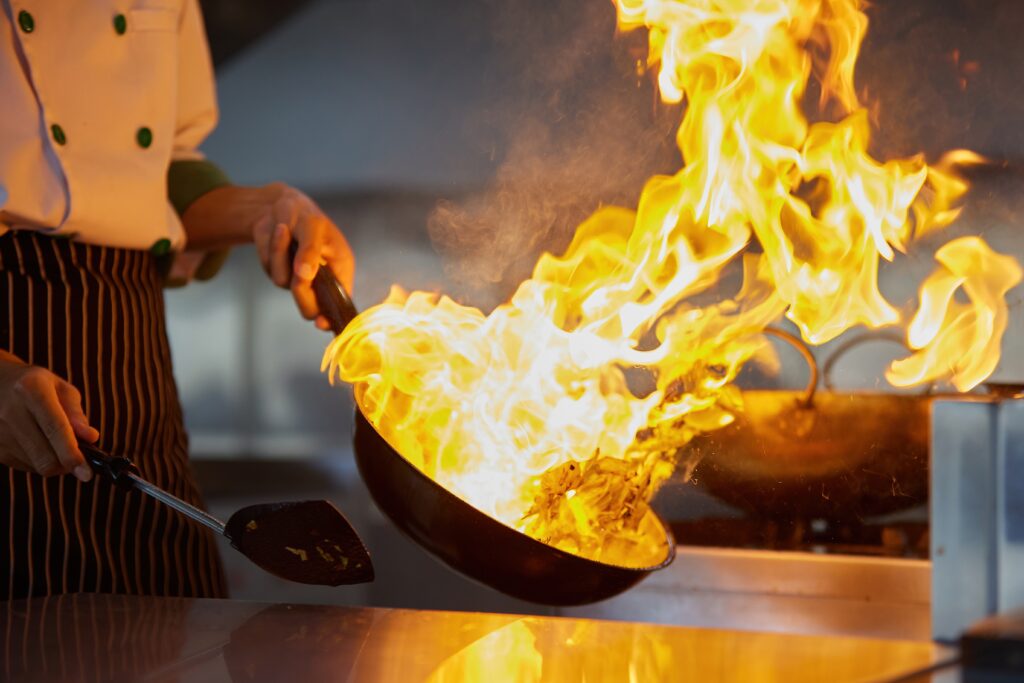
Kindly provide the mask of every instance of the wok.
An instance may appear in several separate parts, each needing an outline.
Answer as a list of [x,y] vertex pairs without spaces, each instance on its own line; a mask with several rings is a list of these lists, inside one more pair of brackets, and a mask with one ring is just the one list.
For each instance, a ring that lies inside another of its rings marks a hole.
[[565,606],[585,604],[609,598],[630,588],[652,572],[671,564],[675,554],[675,542],[668,528],[657,520],[665,535],[666,556],[660,564],[644,568],[624,567],[587,559],[550,546],[504,524],[477,509],[429,478],[393,449],[357,408],[355,418],[355,456],[360,473],[377,505],[402,531],[448,566],[482,583],[511,596],[539,604]]
[[[357,408],[355,415],[354,451],[359,471],[376,504],[396,526],[446,565],[490,587],[517,598],[546,605],[581,605],[609,598],[630,588],[652,572],[671,563],[675,555],[675,541],[667,526],[656,520],[665,537],[665,557],[658,565],[644,568],[618,566],[581,557],[548,545],[502,523],[464,501],[424,474],[389,445]],[[335,334],[339,334],[356,315],[354,304],[326,267],[320,266],[312,284],[320,310],[329,321]]]
[[847,520],[888,513],[926,503],[928,499],[929,430],[931,396],[834,391],[829,377],[831,368],[844,352],[870,339],[901,340],[893,334],[867,333],[840,345],[824,365],[825,391],[817,391],[818,369],[810,351],[796,338],[780,330],[768,329],[768,333],[794,343],[811,365],[811,379],[806,390],[749,390],[743,392],[744,412],[728,427],[695,439],[688,445],[689,455],[700,460],[692,473],[695,483],[725,502],[762,516],[782,518],[802,517]]

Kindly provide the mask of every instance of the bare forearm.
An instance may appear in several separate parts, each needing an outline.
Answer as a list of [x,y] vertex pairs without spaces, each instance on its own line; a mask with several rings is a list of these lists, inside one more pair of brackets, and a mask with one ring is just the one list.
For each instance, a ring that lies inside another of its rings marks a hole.
[[195,250],[219,249],[252,242],[254,225],[282,195],[286,187],[278,182],[266,186],[252,187],[230,185],[216,188],[202,195],[187,208],[181,218],[187,235],[188,248]]

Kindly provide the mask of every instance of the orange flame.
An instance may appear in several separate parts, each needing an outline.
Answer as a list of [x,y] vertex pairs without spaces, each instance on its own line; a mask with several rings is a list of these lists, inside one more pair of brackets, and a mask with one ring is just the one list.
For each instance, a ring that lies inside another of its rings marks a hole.
[[[1005,295],[1022,281],[1022,269],[1014,258],[993,252],[979,237],[966,237],[951,241],[938,250],[935,257],[941,265],[921,286],[919,308],[907,329],[907,345],[918,352],[907,358],[893,362],[885,376],[893,386],[908,386],[948,378],[959,391],[968,391],[989,376],[996,368],[1000,355],[1000,346],[1009,318]],[[964,291],[971,303],[959,303],[953,298],[958,290]]]
[[[620,27],[649,29],[649,66],[656,69],[663,99],[687,104],[676,139],[685,163],[675,175],[650,178],[635,210],[606,206],[582,224],[564,255],[545,254],[509,302],[486,315],[444,297],[394,288],[386,301],[363,314],[327,348],[323,364],[331,376],[353,383],[360,409],[391,444],[421,470],[483,511],[546,542],[587,557],[634,566],[653,566],[666,554],[647,502],[673,469],[675,455],[694,435],[728,425],[743,403],[733,381],[741,366],[761,348],[763,327],[785,314],[812,344],[824,343],[856,325],[875,327],[899,323],[899,315],[877,287],[879,258],[891,260],[917,235],[935,230],[957,217],[953,204],[967,188],[953,166],[976,159],[961,152],[930,168],[920,156],[880,162],[869,155],[870,122],[854,91],[854,64],[867,24],[860,0],[617,0]],[[979,271],[969,290],[979,301],[972,316],[958,316],[926,339],[922,357],[889,372],[900,383],[937,378],[933,347],[974,334],[987,323],[979,307],[996,306],[1009,280],[990,281]],[[701,309],[688,301],[709,288],[742,253],[744,281],[735,297]],[[822,84],[822,104],[838,111],[838,121],[810,124],[800,109],[808,82],[815,74]],[[976,379],[990,364],[978,362],[953,373],[955,383]],[[647,377],[648,389],[636,390],[638,374]],[[969,351],[992,355],[992,344]],[[745,250],[755,240],[761,253]]]

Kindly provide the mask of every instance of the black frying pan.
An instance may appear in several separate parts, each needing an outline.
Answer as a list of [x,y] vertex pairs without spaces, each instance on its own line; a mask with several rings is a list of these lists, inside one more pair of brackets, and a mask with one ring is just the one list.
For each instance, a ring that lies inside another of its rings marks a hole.
[[[357,408],[355,419],[355,454],[360,473],[377,505],[398,528],[448,566],[486,585],[517,598],[546,605],[579,605],[606,599],[627,590],[652,572],[671,563],[675,555],[675,542],[668,528],[658,520],[665,535],[666,556],[658,565],[644,568],[624,567],[588,559],[557,549],[505,525],[467,503],[421,472],[388,444]],[[354,305],[327,267],[321,265],[312,283],[321,313],[327,317],[335,334],[339,334],[357,314]]]
[[506,594],[529,601],[549,605],[580,605],[605,599],[629,589],[653,571],[667,566],[674,559],[675,541],[664,524],[666,556],[660,564],[644,568],[624,567],[587,559],[550,546],[499,522],[456,496],[421,472],[390,446],[357,409],[356,413],[355,446],[356,461],[363,479],[380,509],[406,534],[450,567]]

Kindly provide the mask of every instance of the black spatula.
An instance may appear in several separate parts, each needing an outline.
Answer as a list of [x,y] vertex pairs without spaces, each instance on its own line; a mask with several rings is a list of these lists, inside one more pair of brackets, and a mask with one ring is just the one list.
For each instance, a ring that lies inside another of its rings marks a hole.
[[112,456],[84,442],[79,442],[80,449],[94,471],[124,490],[137,489],[228,538],[232,546],[261,568],[281,578],[300,583],[336,586],[373,581],[374,573],[370,557],[360,537],[338,509],[329,502],[323,500],[253,505],[237,511],[225,523],[141,478],[137,467],[127,458]]

